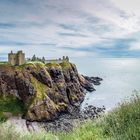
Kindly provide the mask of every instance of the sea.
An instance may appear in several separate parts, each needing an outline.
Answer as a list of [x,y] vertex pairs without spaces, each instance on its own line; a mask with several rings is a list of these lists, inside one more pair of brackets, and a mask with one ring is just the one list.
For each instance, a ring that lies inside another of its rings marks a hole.
[[134,94],[140,94],[140,59],[134,58],[94,58],[96,59],[91,58],[87,58],[85,59],[72,59],[73,63],[75,63],[77,67],[79,72],[84,75],[97,77],[96,76],[103,78],[103,80],[99,86],[95,86],[96,91],[89,93],[87,93],[84,101],[82,105],[82,107],[84,107],[88,105],[93,105],[99,107],[105,106],[106,110],[110,110],[114,108],[123,101],[125,100],[129,100]]
[[[101,81],[101,85],[97,86],[95,86],[96,91],[91,92],[86,94],[84,102],[82,104],[82,108],[83,108],[88,105],[93,105],[99,107],[105,106],[106,110],[110,110],[116,107],[120,103],[125,100],[129,100],[134,94],[140,94],[140,58],[93,58],[80,58],[82,59],[76,58],[70,58],[70,61],[76,65],[79,73],[84,75],[103,78],[103,81]],[[0,57],[0,61],[5,59]]]

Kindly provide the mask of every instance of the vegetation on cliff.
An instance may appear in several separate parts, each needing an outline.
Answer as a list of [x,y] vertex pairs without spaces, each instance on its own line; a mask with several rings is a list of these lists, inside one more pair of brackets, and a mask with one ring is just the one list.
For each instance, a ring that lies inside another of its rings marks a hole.
[[98,119],[94,121],[89,121],[82,125],[75,128],[72,132],[66,133],[60,133],[54,134],[42,132],[40,133],[31,133],[24,135],[22,135],[9,127],[9,128],[4,125],[0,125],[0,136],[1,140],[139,140],[140,138],[140,97],[139,95],[135,95],[130,99],[132,100],[122,102],[119,106],[103,117]]
[[[79,74],[74,64],[68,62],[64,62],[59,64],[55,63],[44,64],[40,62],[35,62],[31,63],[27,63],[23,65],[19,66],[11,66],[7,64],[0,64],[0,122],[4,122],[7,119],[12,116],[21,116],[23,115],[25,119],[32,121],[52,120],[58,117],[60,113],[67,112],[73,108],[71,107],[79,107],[84,98],[84,90],[92,91],[94,89],[92,84],[83,76]],[[67,133],[62,133],[52,134],[44,132],[36,133],[30,133],[25,135],[21,134],[15,129],[4,125],[6,124],[4,123],[0,125],[0,139],[3,140],[33,140],[51,140],[55,139],[64,140],[103,140],[107,139],[114,140],[139,140],[140,138],[140,96],[136,94],[130,101],[125,101],[122,103],[115,109],[103,117],[94,121],[89,120],[89,121],[76,128],[71,132]]]
[[135,95],[134,98],[133,96],[129,102],[128,100],[123,102],[116,108],[110,112],[105,116],[96,120],[95,122],[90,121],[81,126],[77,128],[72,132],[67,134],[60,134],[59,136],[60,140],[66,140],[64,139],[73,140],[139,140],[140,138],[140,97],[139,95]]
[[25,111],[24,107],[23,102],[12,96],[8,96],[4,97],[5,96],[0,96],[0,122],[4,122],[9,118],[7,117],[16,116],[21,116],[23,115]]
[[[80,79],[81,75],[79,74],[75,65],[67,61],[63,61],[62,63],[51,63],[45,64],[41,62],[28,62],[22,65],[18,66],[11,66],[7,64],[1,64],[0,67],[0,95],[7,97],[7,96],[12,95],[17,101],[21,101],[23,104],[25,111],[21,114],[25,114],[23,115],[27,120],[34,121],[41,121],[52,120],[56,118],[63,112],[68,112],[72,107],[79,106],[83,100],[85,95],[84,89],[91,91],[92,91],[93,87],[93,85],[88,82],[83,76],[82,80]],[[11,113],[11,111],[7,111],[7,113]]]

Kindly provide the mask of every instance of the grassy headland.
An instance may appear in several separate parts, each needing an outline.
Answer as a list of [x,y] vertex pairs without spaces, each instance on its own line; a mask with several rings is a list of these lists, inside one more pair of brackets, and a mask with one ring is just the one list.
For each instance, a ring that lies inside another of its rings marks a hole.
[[106,115],[94,121],[90,121],[90,120],[84,124],[74,129],[74,131],[68,133],[64,133],[52,134],[43,132],[39,133],[32,133],[25,135],[21,135],[20,133],[14,132],[16,131],[12,128],[5,127],[4,123],[0,125],[0,139],[3,140],[53,140],[139,140],[140,138],[140,97],[139,95],[135,95],[129,100],[127,100],[123,102],[116,108],[110,112]]

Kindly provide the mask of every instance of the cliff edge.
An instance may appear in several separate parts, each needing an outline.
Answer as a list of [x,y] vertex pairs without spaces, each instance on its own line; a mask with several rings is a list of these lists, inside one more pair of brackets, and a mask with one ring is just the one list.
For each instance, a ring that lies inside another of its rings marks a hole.
[[[26,119],[30,121],[48,121],[56,119],[61,113],[66,113],[71,111],[75,107],[79,107],[83,100],[85,95],[85,91],[93,91],[94,89],[93,84],[83,76],[79,74],[75,65],[69,62],[63,62],[59,64],[54,63],[44,64],[39,62],[35,62],[29,63],[19,66],[11,66],[7,64],[0,65],[0,101],[0,105],[8,105],[7,109],[0,110],[3,115],[7,115],[11,109],[13,114],[14,107],[17,109],[19,108],[18,115],[21,115]],[[14,106],[10,105],[12,99],[16,104]]]

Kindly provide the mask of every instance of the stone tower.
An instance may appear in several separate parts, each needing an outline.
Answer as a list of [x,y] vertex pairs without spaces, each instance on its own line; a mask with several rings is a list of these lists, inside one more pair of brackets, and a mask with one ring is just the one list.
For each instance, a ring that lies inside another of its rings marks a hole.
[[25,63],[25,53],[24,53],[21,51],[16,52],[18,53],[14,53],[11,51],[12,52],[8,54],[8,60],[9,64],[13,65],[13,66],[17,65],[21,65]]

